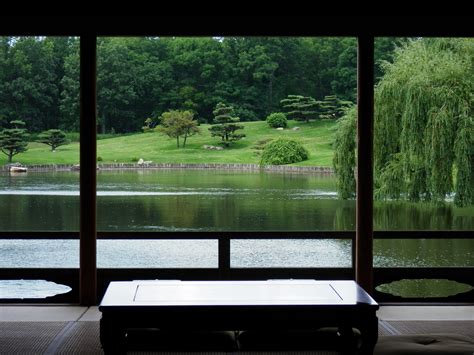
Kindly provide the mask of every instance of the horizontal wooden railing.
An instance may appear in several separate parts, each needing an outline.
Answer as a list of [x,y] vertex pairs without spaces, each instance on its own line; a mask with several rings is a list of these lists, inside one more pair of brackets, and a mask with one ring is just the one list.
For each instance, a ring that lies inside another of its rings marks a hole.
[[[232,231],[192,232],[150,232],[116,231],[112,232],[98,232],[98,240],[218,240],[218,260],[215,268],[99,268],[97,273],[98,293],[99,302],[109,282],[116,280],[155,279],[206,280],[237,280],[291,278],[299,278],[327,280],[334,279],[354,279],[354,246],[355,232],[351,231]],[[352,267],[274,267],[244,268],[231,266],[231,240],[269,240],[272,239],[279,240],[316,239],[336,239],[352,241]],[[0,280],[25,279],[43,279],[72,287],[72,292],[42,299],[0,299],[0,303],[24,302],[29,303],[77,303],[79,299],[78,289],[79,269],[75,268],[0,268]],[[374,271],[374,282],[375,286],[403,279],[447,279],[472,285],[474,267],[376,267]],[[473,239],[472,232],[466,231],[375,231],[374,239]],[[79,232],[64,231],[41,231],[37,232],[19,231],[1,231],[0,240],[79,240]],[[474,302],[474,290],[445,298],[429,298],[430,302]],[[374,295],[379,302],[419,302],[428,300],[416,298],[411,299],[399,297],[376,291]]]

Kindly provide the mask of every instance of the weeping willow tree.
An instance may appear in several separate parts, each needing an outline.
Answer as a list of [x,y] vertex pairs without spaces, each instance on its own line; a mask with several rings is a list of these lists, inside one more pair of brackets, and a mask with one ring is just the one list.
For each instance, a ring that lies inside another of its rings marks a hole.
[[340,197],[344,199],[355,197],[356,182],[354,175],[354,168],[356,164],[356,142],[355,138],[356,124],[356,108],[351,108],[342,118],[338,120],[335,138],[335,150],[333,162],[337,179],[337,189]]
[[[454,193],[454,202],[458,207],[474,204],[474,39],[458,39],[418,39],[397,50],[394,62],[383,64],[384,75],[375,90],[374,168],[375,196],[381,199],[404,199],[412,201],[443,201]],[[347,153],[353,145],[355,134],[355,115],[350,113],[342,119],[341,130],[351,127],[352,133],[338,132],[336,140],[336,151],[334,164],[338,180],[339,195],[343,198],[351,197],[348,191],[355,187],[354,176],[348,173],[349,169],[345,164],[351,164],[350,172],[355,166],[354,152]],[[351,157],[341,158],[340,154],[349,154]]]

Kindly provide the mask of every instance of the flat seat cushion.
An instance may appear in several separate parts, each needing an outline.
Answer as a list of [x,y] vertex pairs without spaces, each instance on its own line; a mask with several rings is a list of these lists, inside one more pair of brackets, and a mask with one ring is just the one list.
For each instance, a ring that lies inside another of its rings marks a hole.
[[312,330],[251,330],[239,332],[237,339],[240,350],[264,350],[268,351],[285,350],[322,350],[357,349],[360,345],[360,332],[354,328],[352,336],[348,339],[343,338],[337,328],[328,327]]
[[474,355],[474,343],[473,339],[462,335],[454,334],[421,334],[419,335],[406,335],[384,336],[380,337],[375,348],[375,354],[384,355],[432,354],[455,355],[461,354]]
[[203,331],[181,330],[138,329],[131,329],[127,331],[127,347],[131,349],[171,351],[233,351],[237,350],[237,343],[234,331]]

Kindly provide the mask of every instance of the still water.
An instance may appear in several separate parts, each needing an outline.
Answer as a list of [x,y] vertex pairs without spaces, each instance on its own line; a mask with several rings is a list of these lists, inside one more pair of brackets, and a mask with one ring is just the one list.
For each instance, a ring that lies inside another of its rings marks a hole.
[[[339,200],[335,191],[335,179],[327,175],[282,173],[259,173],[206,170],[123,170],[123,171],[98,171],[97,222],[100,231],[284,231],[343,231],[355,229],[355,202]],[[0,231],[77,231],[79,224],[79,176],[77,172],[30,172],[19,175],[0,174]],[[231,244],[231,264],[235,267],[349,267],[351,263],[351,241],[337,239],[315,240],[234,240]],[[217,267],[217,242],[208,240],[184,241],[174,240],[152,241],[98,241],[98,267]],[[379,266],[474,266],[474,240],[417,240],[375,240],[374,265]],[[380,230],[474,230],[474,208],[456,208],[450,203],[440,206],[399,202],[376,202],[374,209],[374,228]],[[0,267],[78,267],[78,242],[73,240],[35,241],[13,240],[0,240]]]

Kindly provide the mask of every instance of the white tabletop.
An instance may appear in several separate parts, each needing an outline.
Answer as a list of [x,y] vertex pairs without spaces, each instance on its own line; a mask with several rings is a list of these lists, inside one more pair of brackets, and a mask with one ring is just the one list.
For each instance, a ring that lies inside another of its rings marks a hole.
[[360,294],[368,297],[368,303],[376,303],[368,295],[364,293],[354,281],[331,281],[297,280],[242,281],[188,281],[149,280],[145,281],[111,282],[101,303],[101,307],[114,306],[182,306],[239,305],[340,305],[360,303]]

